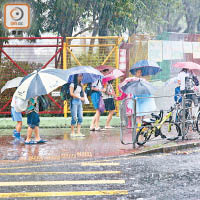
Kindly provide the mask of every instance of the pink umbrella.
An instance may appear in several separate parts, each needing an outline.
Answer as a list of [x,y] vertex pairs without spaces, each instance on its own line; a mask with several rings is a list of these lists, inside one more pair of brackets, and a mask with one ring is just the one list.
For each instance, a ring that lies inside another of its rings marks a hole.
[[124,74],[121,70],[117,69],[114,69],[111,73],[107,75],[103,78],[102,83],[104,84],[111,80],[114,80],[124,75]]
[[[103,73],[105,75],[106,75],[112,72],[115,68],[111,66],[107,65],[99,65],[101,66],[97,66],[96,69]],[[107,70],[106,74],[102,71]]]
[[196,63],[192,62],[178,62],[172,65],[174,66],[172,67],[181,68],[183,69],[184,68],[192,71],[194,74],[199,75],[200,75],[200,65]]
[[174,64],[173,63],[173,67],[179,68],[183,68],[191,70],[200,70],[200,65],[196,63],[192,62],[178,62]]

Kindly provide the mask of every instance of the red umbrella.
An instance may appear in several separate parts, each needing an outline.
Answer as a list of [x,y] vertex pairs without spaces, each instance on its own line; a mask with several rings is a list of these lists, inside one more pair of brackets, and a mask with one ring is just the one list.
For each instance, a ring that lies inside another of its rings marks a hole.
[[116,79],[124,75],[124,73],[122,71],[118,69],[114,69],[111,73],[105,76],[102,81],[103,84],[107,83],[108,81]]
[[[99,65],[101,66],[97,66],[96,69],[103,73],[105,75],[106,75],[112,72],[115,68],[111,66],[107,65]],[[106,72],[104,72],[105,69]]]

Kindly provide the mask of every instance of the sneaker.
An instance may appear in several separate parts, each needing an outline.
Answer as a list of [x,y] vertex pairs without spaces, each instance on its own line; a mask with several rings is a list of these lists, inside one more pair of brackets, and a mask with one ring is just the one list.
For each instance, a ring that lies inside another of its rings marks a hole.
[[76,136],[79,137],[85,137],[85,135],[81,133],[77,133]]
[[17,139],[18,139],[22,138],[20,137],[20,133],[16,131],[14,132],[13,130],[13,137]]
[[113,129],[115,127],[109,126],[105,126],[105,129]]

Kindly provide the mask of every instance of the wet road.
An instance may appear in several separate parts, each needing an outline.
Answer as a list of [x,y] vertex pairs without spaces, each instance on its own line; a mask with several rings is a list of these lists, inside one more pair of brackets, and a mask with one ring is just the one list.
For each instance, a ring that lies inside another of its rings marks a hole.
[[22,199],[23,196],[27,199],[102,199],[115,199],[124,200],[128,199],[149,200],[187,199],[194,200],[200,199],[200,149],[194,149],[168,154],[164,154],[135,157],[125,157],[110,159],[98,159],[81,162],[60,161],[44,162],[31,162],[27,164],[17,164],[13,163],[0,165],[0,197],[3,199]]

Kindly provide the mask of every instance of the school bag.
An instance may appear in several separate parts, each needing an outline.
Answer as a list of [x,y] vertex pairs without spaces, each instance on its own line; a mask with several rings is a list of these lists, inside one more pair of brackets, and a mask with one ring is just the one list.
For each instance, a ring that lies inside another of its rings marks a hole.
[[51,104],[49,100],[43,95],[38,97],[39,111],[44,111],[48,109],[50,106],[51,108]]
[[87,97],[91,96],[92,92],[92,84],[90,83],[88,83],[85,89],[85,94],[86,92]]
[[[85,89],[85,94],[86,92],[87,97],[91,96],[92,92],[93,92],[92,87],[92,83],[88,83]],[[98,85],[98,84],[102,81],[98,80],[97,83],[97,87]]]
[[199,81],[197,77],[195,76],[193,76],[192,79],[195,85],[195,86],[199,86]]
[[[61,93],[60,91],[61,99],[64,100],[71,100],[72,98],[70,94],[70,84],[72,83],[68,83],[64,84],[61,88]],[[76,84],[74,84],[74,91],[75,91],[78,85]],[[82,90],[80,95],[83,97],[83,93]]]

